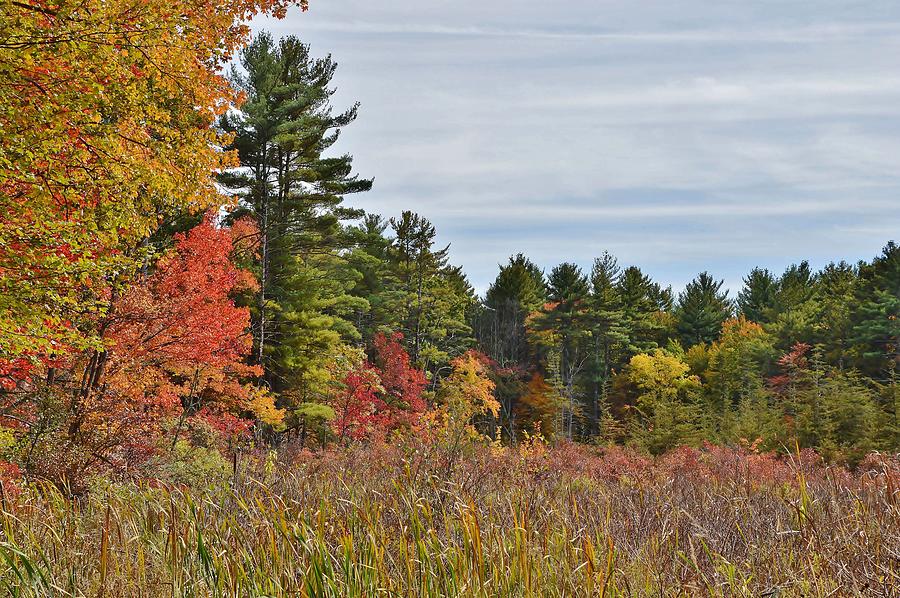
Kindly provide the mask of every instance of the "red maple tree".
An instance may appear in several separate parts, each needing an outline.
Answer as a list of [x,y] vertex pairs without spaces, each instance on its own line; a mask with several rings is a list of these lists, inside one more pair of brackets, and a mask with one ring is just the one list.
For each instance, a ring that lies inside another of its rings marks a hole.
[[378,334],[374,340],[374,365],[378,369],[383,389],[381,397],[387,409],[385,425],[392,427],[405,424],[415,424],[419,415],[425,411],[427,406],[423,396],[427,381],[424,371],[414,367],[407,352],[401,343],[403,334],[396,332],[390,335]]
[[66,378],[81,381],[72,391],[59,387],[60,396],[68,396],[65,422],[55,439],[47,437],[45,451],[55,456],[32,464],[48,478],[61,480],[70,485],[83,478],[86,472],[98,465],[131,466],[154,451],[158,439],[166,430],[166,423],[177,419],[175,438],[187,418],[195,415],[228,435],[245,432],[251,421],[238,422],[246,412],[276,412],[270,397],[260,394],[246,380],[259,374],[258,368],[244,363],[252,345],[249,309],[235,305],[232,295],[251,282],[246,273],[238,269],[232,261],[232,230],[217,227],[211,213],[196,227],[184,234],[176,235],[174,249],[159,260],[152,272],[139,278],[112,299],[110,312],[99,325],[104,347],[72,357]]
[[364,360],[353,365],[343,376],[339,391],[331,402],[336,417],[332,420],[332,430],[340,440],[358,440],[382,437],[393,430],[413,426],[427,407],[423,394],[427,381],[424,373],[412,365],[410,358],[400,341],[404,338],[399,332],[390,335],[378,334],[374,340],[374,363]]

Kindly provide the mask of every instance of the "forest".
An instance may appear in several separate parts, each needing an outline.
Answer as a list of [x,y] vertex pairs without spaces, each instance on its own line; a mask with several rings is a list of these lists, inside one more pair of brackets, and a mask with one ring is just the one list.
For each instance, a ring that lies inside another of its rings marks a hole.
[[486,292],[478,295],[423,210],[381,215],[360,209],[377,173],[358,173],[339,136],[356,121],[359,105],[334,106],[336,61],[292,35],[249,34],[248,19],[257,14],[285,15],[285,0],[15,0],[0,7],[0,495],[2,506],[0,585],[14,596],[409,596],[894,595],[900,590],[900,247],[886,238],[881,253],[859,263],[835,262],[816,270],[801,256],[782,273],[755,267],[733,293],[712,272],[701,272],[680,291],[605,252],[586,269],[574,263],[537,264],[514,246]]

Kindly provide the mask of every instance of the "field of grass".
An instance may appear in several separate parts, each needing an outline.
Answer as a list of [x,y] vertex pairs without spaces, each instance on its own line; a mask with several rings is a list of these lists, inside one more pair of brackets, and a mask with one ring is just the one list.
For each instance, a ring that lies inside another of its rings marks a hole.
[[900,596],[900,460],[871,456],[854,471],[822,465],[812,453],[777,458],[718,448],[683,449],[653,461],[617,448],[604,450],[570,446],[548,449],[538,446],[517,450],[482,447],[460,455],[433,450],[384,446],[317,454],[302,452],[244,456],[236,474],[211,478],[192,487],[164,483],[106,482],[76,501],[41,485],[5,492],[0,551],[0,585],[11,596],[776,596]]

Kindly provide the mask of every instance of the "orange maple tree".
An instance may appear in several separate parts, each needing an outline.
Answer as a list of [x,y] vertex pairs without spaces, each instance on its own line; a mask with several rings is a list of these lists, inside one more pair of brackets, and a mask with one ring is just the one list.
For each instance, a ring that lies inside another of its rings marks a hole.
[[[249,383],[259,375],[258,367],[245,364],[252,345],[249,309],[236,306],[232,297],[255,280],[234,266],[232,230],[216,227],[211,214],[188,233],[175,235],[175,248],[157,262],[155,269],[111,301],[110,312],[101,324],[103,349],[82,353],[72,358],[64,369],[67,383],[48,385],[47,392],[56,394],[56,402],[44,402],[15,411],[15,421],[25,422],[36,443],[45,442],[43,453],[54,452],[52,461],[25,461],[43,476],[71,485],[97,465],[133,466],[155,450],[156,442],[174,420],[173,444],[187,417],[199,417],[229,436],[247,430],[252,422],[244,414],[276,425],[282,417],[271,396]],[[55,412],[59,424],[48,431],[46,442],[34,433],[43,411]]]

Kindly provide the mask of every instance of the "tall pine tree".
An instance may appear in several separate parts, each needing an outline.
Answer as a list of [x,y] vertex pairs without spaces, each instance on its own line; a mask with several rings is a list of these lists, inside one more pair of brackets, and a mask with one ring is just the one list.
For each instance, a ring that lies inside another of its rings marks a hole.
[[352,273],[335,274],[334,269],[342,266],[329,255],[346,244],[341,220],[361,215],[341,206],[345,195],[369,190],[372,181],[353,176],[351,155],[325,156],[338,139],[340,131],[357,117],[357,105],[335,115],[330,102],[334,89],[329,86],[337,66],[331,58],[312,58],[309,47],[290,35],[277,42],[264,32],[243,50],[240,62],[242,70],[234,69],[232,78],[247,100],[221,120],[222,129],[234,135],[232,146],[238,153],[242,168],[224,173],[219,180],[241,200],[233,216],[251,215],[260,228],[258,272],[260,287],[253,304],[256,361],[264,367],[266,382],[277,391],[297,390],[290,387],[309,384],[308,374],[325,368],[321,361],[350,327],[339,320],[353,308],[353,302],[345,292],[352,286]]
[[587,305],[587,318],[591,336],[591,361],[589,368],[591,387],[591,407],[589,415],[590,435],[600,434],[601,421],[608,416],[608,398],[612,369],[621,363],[623,353],[629,342],[629,330],[617,285],[621,274],[616,258],[605,252],[602,257],[595,259],[590,276],[591,290]]
[[737,298],[738,311],[748,320],[762,324],[767,323],[772,315],[777,289],[777,281],[775,277],[768,269],[754,268],[744,279],[744,286]]

